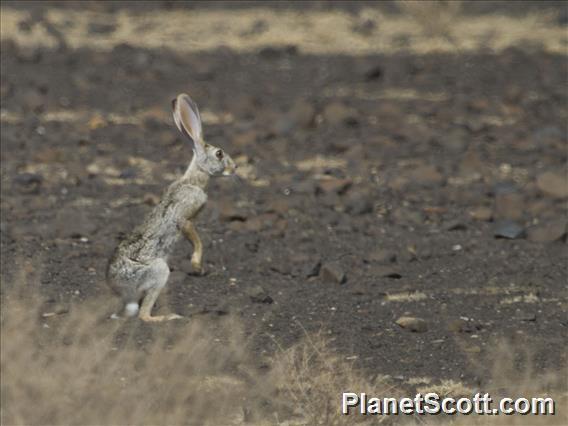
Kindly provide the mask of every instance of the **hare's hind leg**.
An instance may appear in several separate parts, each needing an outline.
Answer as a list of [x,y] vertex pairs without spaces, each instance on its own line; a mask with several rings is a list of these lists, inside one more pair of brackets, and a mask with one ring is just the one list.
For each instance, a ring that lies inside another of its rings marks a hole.
[[140,286],[141,290],[145,291],[145,295],[138,315],[141,320],[148,322],[157,322],[167,320],[177,319],[182,317],[176,314],[172,314],[159,316],[152,316],[151,313],[153,307],[160,293],[167,282],[170,272],[167,263],[162,259],[157,259],[148,264],[146,272],[144,271],[143,279]]

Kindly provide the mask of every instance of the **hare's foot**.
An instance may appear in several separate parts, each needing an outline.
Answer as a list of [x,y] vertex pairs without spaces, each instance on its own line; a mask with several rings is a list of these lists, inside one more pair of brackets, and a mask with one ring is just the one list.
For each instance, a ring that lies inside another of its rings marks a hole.
[[142,315],[139,317],[142,321],[147,322],[160,322],[184,318],[185,317],[175,314],[169,314],[167,315],[152,316],[148,315]]
[[199,258],[192,257],[191,262],[192,267],[194,274],[199,275],[203,275],[205,274],[205,270],[202,263],[202,260]]

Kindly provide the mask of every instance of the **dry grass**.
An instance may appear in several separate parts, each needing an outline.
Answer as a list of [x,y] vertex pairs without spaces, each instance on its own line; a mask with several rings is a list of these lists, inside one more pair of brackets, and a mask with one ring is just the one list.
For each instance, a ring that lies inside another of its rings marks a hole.
[[99,318],[89,309],[38,321],[38,314],[27,305],[15,302],[3,308],[1,361],[2,381],[1,393],[2,409],[2,424],[10,425],[69,424],[241,424],[248,398],[252,397],[255,391],[254,375],[245,355],[247,346],[241,342],[242,332],[227,324],[221,327],[217,338],[207,333],[208,328],[196,322],[181,330],[162,326],[160,330],[151,330],[151,341],[147,341],[146,333],[139,324],[123,324]]
[[100,300],[73,306],[68,310],[29,296],[39,283],[40,271],[27,268],[29,272],[14,279],[23,282],[15,287],[2,284],[1,337],[0,369],[1,373],[1,403],[0,424],[5,425],[126,425],[186,424],[213,425],[269,424],[317,424],[316,420],[324,412],[325,424],[339,424],[346,419],[337,416],[342,389],[346,386],[356,389],[391,391],[382,387],[371,387],[350,363],[343,360],[327,347],[323,338],[309,338],[267,360],[256,355],[250,346],[251,337],[246,335],[236,318],[195,319],[156,325],[143,324],[137,320],[119,321],[107,319],[106,302]]
[[[353,423],[355,417],[341,415],[340,401],[343,392],[365,392],[371,395],[377,394],[395,397],[402,396],[401,392],[388,382],[388,376],[377,375],[369,377],[363,375],[354,367],[353,363],[345,360],[331,350],[326,340],[320,336],[307,336],[303,343],[281,351],[274,365],[273,372],[273,379],[285,400],[292,401],[296,413],[310,425],[344,425]],[[360,423],[366,420],[359,418]]]
[[418,23],[427,37],[441,37],[453,43],[454,37],[453,33],[460,15],[462,7],[462,2],[458,0],[448,1],[419,1],[399,0],[398,3],[400,9],[408,16]]
[[[15,287],[2,284],[0,369],[1,375],[1,401],[0,424],[5,425],[123,425],[127,424],[146,425],[242,425],[281,425],[404,424],[412,422],[439,424],[442,418],[409,418],[346,416],[340,414],[341,392],[365,392],[370,395],[395,397],[408,396],[408,391],[394,387],[379,366],[371,377],[356,367],[356,359],[345,359],[320,335],[306,335],[304,339],[290,347],[282,347],[272,356],[264,358],[253,350],[251,337],[245,333],[236,318],[204,319],[153,325],[144,324],[136,320],[116,321],[107,319],[99,301],[72,306],[68,312],[30,297],[39,282],[41,269],[34,269],[15,279],[23,283]],[[483,392],[489,392],[495,398],[506,396],[555,396],[559,412],[555,417],[511,416],[444,417],[448,424],[494,424],[498,425],[561,424],[566,420],[566,395],[565,371],[560,368],[555,376],[538,375],[529,367],[533,364],[529,353],[508,344],[501,344],[483,364],[471,359],[472,367],[482,370],[490,363],[494,364],[493,381]],[[423,377],[411,382],[423,393],[436,391],[443,395],[464,396],[473,392],[471,387],[459,382]]]
[[[66,44],[72,48],[91,48],[97,50],[108,50],[121,43],[128,43],[132,46],[157,49],[166,48],[180,52],[206,51],[225,46],[240,52],[254,51],[265,46],[280,46],[295,45],[303,52],[313,54],[347,54],[355,56],[377,53],[392,53],[400,50],[402,40],[404,50],[417,53],[469,51],[487,48],[499,51],[511,46],[528,43],[542,46],[543,50],[565,54],[567,36],[563,28],[554,24],[554,15],[535,12],[523,17],[512,17],[504,15],[462,16],[459,1],[425,2],[399,2],[403,14],[386,14],[376,8],[364,8],[359,15],[376,23],[377,30],[367,37],[351,30],[359,18],[340,10],[276,10],[264,7],[240,10],[210,10],[204,9],[142,12],[136,13],[125,10],[113,12],[51,8],[47,10],[46,18],[51,26],[57,28]],[[37,25],[26,32],[18,30],[19,23],[29,19],[28,12],[11,8],[8,2],[2,7],[0,39],[13,39],[21,46],[37,46],[56,47],[61,41],[51,35],[45,26]],[[114,31],[93,36],[87,29],[92,22],[114,23]],[[257,33],[250,31],[263,21],[265,30]]]

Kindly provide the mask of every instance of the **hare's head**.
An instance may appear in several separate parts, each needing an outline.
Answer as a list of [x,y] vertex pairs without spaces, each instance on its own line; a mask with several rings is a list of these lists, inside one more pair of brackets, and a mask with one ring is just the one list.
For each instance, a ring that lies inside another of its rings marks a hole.
[[203,140],[201,119],[197,106],[187,94],[180,94],[172,101],[173,115],[175,123],[179,130],[192,141],[194,154],[197,165],[201,170],[212,176],[227,175],[234,175],[236,166],[232,158],[221,149],[207,143]]

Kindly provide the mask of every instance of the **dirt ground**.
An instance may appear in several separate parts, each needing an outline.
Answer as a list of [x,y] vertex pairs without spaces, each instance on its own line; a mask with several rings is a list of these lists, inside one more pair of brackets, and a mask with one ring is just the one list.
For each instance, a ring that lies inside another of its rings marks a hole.
[[[170,258],[171,279],[155,310],[187,316],[174,325],[180,333],[196,318],[214,322],[229,314],[240,320],[253,340],[252,352],[264,359],[311,333],[323,333],[341,358],[350,360],[367,375],[386,375],[403,388],[425,381],[452,381],[471,389],[483,388],[492,378],[491,365],[484,361],[499,341],[530,352],[534,374],[565,373],[568,319],[566,315],[567,251],[567,16],[566,3],[425,3],[294,3],[251,3],[101,2],[59,3],[3,2],[1,44],[1,287],[3,307],[10,301],[25,268],[28,280],[20,297],[41,296],[41,323],[55,329],[60,318],[97,299],[102,318],[114,312],[118,302],[103,283],[106,263],[120,239],[142,220],[170,182],[182,174],[191,157],[190,147],[172,124],[169,101],[178,93],[188,92],[201,107],[207,141],[222,147],[239,163],[239,178],[211,180],[208,205],[196,222],[204,243],[206,276],[194,276],[190,264],[191,246],[183,241]],[[141,344],[165,325],[137,324]]]

